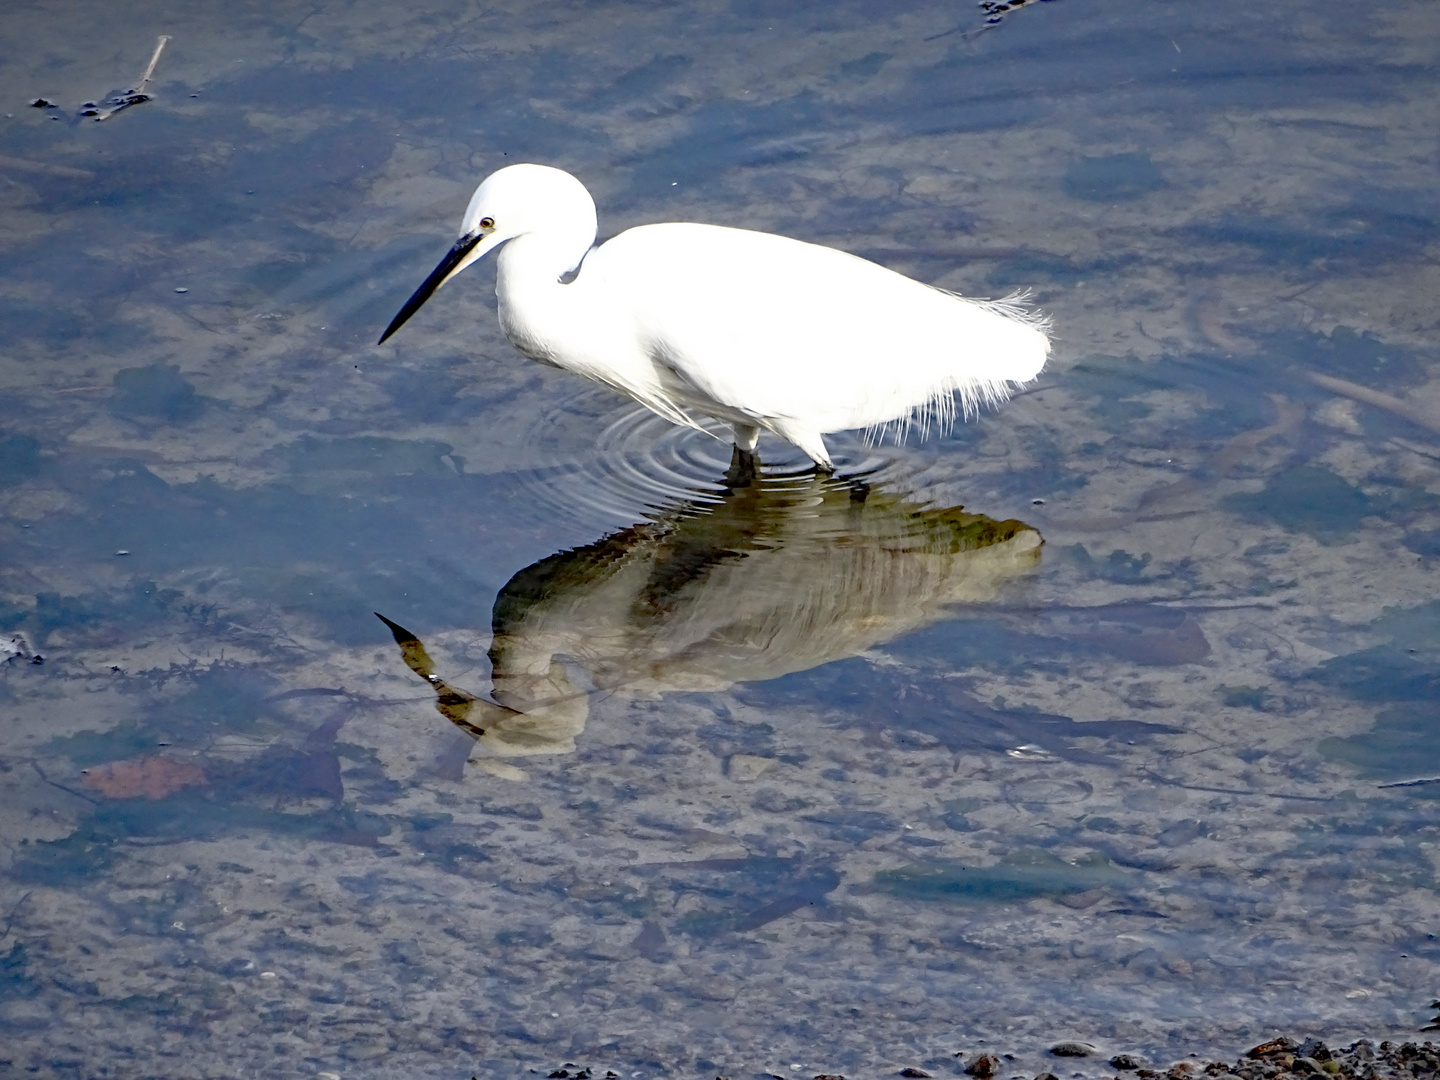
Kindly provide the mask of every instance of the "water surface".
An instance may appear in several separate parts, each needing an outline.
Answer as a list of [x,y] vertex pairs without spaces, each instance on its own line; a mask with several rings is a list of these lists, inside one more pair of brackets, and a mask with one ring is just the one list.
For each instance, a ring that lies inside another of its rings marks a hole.
[[[0,772],[0,1056],[17,1075],[512,1076],[573,1065],[627,1077],[950,1073],[979,1048],[1012,1054],[1015,1077],[1055,1068],[1046,1047],[1074,1037],[1163,1064],[1193,1051],[1230,1055],[1280,1030],[1339,1038],[1414,1032],[1435,993],[1440,372],[1436,365],[1438,21],[1432,5],[1055,0],[1021,6],[995,25],[966,5],[453,4],[235,5],[28,3],[6,13],[0,85],[0,542]],[[764,476],[727,484],[728,448],[512,354],[493,318],[492,267],[472,268],[381,349],[372,342],[446,247],[477,179],[520,159],[571,168],[597,195],[603,236],[646,221],[711,220],[829,243],[970,296],[1027,288],[1056,321],[1053,365],[1006,408],[922,445],[833,439],[841,477],[813,478],[792,450],[763,442]],[[77,112],[134,81],[160,34],[172,35],[144,102],[97,124]],[[1063,1065],[1081,1077],[1110,1073],[1095,1057]]]

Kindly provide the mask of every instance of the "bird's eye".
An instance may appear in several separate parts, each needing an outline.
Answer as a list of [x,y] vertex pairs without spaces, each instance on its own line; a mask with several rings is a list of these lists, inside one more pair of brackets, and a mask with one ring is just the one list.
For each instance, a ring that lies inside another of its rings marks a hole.
[[495,228],[495,220],[491,217],[485,217],[480,220],[479,225],[482,229],[488,230]]

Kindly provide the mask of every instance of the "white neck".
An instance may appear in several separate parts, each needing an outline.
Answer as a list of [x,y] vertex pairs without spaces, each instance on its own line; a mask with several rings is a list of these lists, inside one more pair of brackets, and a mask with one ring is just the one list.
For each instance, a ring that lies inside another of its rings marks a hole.
[[[669,399],[663,380],[650,356],[636,343],[633,307],[636,298],[614,288],[604,272],[603,248],[590,253],[594,230],[550,228],[514,237],[498,252],[497,293],[501,326],[510,342],[525,356],[576,372],[630,396],[677,423],[690,422]],[[582,258],[586,261],[571,284],[561,284],[560,278],[580,265]]]
[[502,327],[510,340],[521,352],[534,359],[555,363],[570,350],[563,346],[579,330],[573,309],[575,298],[570,286],[561,284],[560,278],[578,266],[593,242],[593,234],[585,236],[574,230],[563,232],[548,230],[519,236],[506,243],[498,253],[496,290]]

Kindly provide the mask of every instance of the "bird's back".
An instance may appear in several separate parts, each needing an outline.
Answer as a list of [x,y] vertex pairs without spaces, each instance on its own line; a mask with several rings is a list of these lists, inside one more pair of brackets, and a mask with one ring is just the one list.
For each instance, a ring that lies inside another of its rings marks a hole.
[[1005,398],[1009,383],[1029,381],[1042,369],[1048,350],[1047,336],[1015,306],[962,299],[846,253],[780,236],[702,224],[661,224],[629,229],[589,254],[580,274],[593,298],[603,298],[614,314],[633,319],[635,332],[652,357],[717,402],[756,417],[793,419],[818,432],[870,427],[905,418],[942,400],[942,415],[957,391],[965,409]]

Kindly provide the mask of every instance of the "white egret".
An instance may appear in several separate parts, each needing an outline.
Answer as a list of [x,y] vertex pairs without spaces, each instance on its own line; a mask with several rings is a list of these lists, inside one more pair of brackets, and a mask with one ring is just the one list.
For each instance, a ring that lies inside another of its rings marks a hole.
[[1017,300],[972,300],[923,284],[846,252],[771,234],[709,224],[669,223],[633,227],[595,248],[597,217],[593,197],[575,176],[547,165],[517,164],[496,171],[478,186],[465,213],[459,239],[391,322],[380,342],[394,334],[441,285],[487,253],[498,247],[497,292],[501,325],[510,342],[527,357],[576,372],[633,398],[672,423],[698,428],[697,414],[732,425],[737,450],[751,464],[759,432],[768,431],[797,446],[822,468],[833,469],[822,434],[850,429],[918,426],[922,432],[1001,401],[1042,369],[1049,350],[1046,323]]

